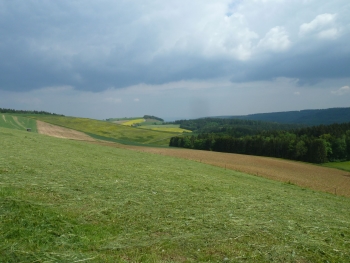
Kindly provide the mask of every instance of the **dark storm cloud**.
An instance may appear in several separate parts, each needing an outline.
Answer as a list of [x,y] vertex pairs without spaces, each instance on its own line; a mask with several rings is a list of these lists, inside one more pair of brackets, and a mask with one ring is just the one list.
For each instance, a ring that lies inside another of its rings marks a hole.
[[[349,65],[349,19],[346,12],[349,8],[347,1],[307,1],[256,1],[252,2],[236,1],[194,1],[186,5],[180,1],[113,1],[105,0],[94,3],[87,1],[55,1],[33,0],[21,1],[14,0],[0,2],[0,89],[12,91],[36,90],[44,87],[70,85],[77,89],[98,92],[112,87],[121,88],[141,83],[152,84],[161,84],[183,80],[202,80],[226,77],[235,82],[266,80],[283,77],[299,79],[300,83],[310,83],[327,78],[343,78],[350,77]],[[302,10],[297,18],[289,10]],[[267,18],[261,22],[257,17]]]
[[284,54],[280,54],[266,60],[262,59],[257,61],[250,61],[240,65],[241,74],[236,74],[231,80],[234,82],[257,81],[262,80],[270,80],[279,77],[283,77],[299,79],[299,84],[317,84],[319,81],[327,79],[344,78],[350,78],[350,73],[349,69],[350,63],[350,50],[346,37],[337,43],[329,43],[310,52],[304,53],[297,49],[293,49],[289,52]]

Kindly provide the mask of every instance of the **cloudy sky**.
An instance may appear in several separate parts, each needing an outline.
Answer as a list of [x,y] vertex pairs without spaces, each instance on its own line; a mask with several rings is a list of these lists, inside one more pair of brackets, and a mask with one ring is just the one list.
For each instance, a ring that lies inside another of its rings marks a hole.
[[242,115],[254,113],[338,107],[350,107],[350,0],[186,0],[102,0],[98,1],[82,0],[0,0],[0,107],[33,110],[43,110],[73,116],[97,118],[142,116],[149,113],[166,119],[226,115]]

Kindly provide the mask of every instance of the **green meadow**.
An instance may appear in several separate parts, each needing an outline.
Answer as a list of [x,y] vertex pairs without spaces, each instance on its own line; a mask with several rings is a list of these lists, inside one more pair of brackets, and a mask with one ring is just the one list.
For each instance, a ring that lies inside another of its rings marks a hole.
[[12,129],[23,130],[27,130],[25,129],[30,128],[32,132],[37,132],[36,121],[30,118],[27,118],[19,115],[13,114],[8,114],[0,113],[0,127],[4,127]]
[[322,164],[324,166],[328,167],[335,168],[346,171],[350,172],[350,161],[346,161],[344,162],[333,162]]
[[282,183],[188,160],[55,138],[6,128],[0,128],[0,262],[350,262],[350,199],[325,193],[301,188],[291,184]]
[[179,133],[175,132],[153,131],[154,130],[141,129],[120,125],[105,121],[102,121],[85,118],[68,117],[58,116],[49,116],[38,115],[32,117],[39,120],[60,126],[70,128],[76,130],[81,131],[89,135],[98,139],[109,140],[125,144],[145,145],[168,146],[171,137],[178,135]]
[[172,132],[179,133],[188,132],[186,133],[191,133],[192,131],[180,128],[180,125],[174,124],[169,124],[165,125],[159,124],[160,125],[155,124],[151,125],[141,125],[137,128],[146,129],[148,129],[158,131]]

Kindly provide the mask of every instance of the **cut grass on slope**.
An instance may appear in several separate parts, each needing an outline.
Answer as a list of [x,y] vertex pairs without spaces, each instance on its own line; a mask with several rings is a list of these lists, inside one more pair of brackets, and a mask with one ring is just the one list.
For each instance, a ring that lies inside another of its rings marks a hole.
[[32,132],[37,132],[36,121],[32,119],[24,117],[17,115],[8,114],[0,113],[0,127],[8,128],[13,129],[21,130],[25,130],[28,128],[30,128]]
[[172,133],[157,131],[148,130],[114,124],[109,122],[90,119],[84,118],[64,117],[60,116],[33,116],[39,120],[53,124],[65,127],[84,132],[90,135],[90,136],[95,135],[101,138],[106,138],[117,141],[121,143],[128,144],[149,144],[157,146],[168,146],[171,137],[176,135],[179,133]]
[[86,143],[53,138],[36,134],[0,128],[1,145],[0,152],[0,262],[207,262],[350,262],[350,204],[350,199],[300,188],[294,185],[277,182],[188,160],[94,145]]

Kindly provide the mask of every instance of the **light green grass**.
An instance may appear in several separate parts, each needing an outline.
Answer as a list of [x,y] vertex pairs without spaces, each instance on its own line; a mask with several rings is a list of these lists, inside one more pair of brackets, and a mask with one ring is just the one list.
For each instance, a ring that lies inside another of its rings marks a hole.
[[122,118],[110,118],[105,121],[111,122],[122,121],[126,121],[138,119],[140,119],[143,117],[135,117],[127,118],[129,117],[126,117]]
[[136,119],[127,121],[128,122],[123,122],[122,125],[128,126],[132,126],[136,124],[139,124],[145,122],[145,119],[141,118],[140,119]]
[[156,125],[162,125],[163,122],[155,119],[146,119],[145,122],[138,124],[141,126]]
[[154,125],[150,124],[152,125],[143,125],[138,128],[154,130],[159,131],[171,132],[180,133],[186,132],[188,133],[192,132],[189,130],[183,129],[179,127],[181,125],[171,125],[173,124],[167,125]]
[[350,161],[345,161],[347,162],[332,162],[323,164],[323,166],[334,168],[336,168],[342,170],[349,171],[350,173]]
[[21,116],[14,114],[8,114],[0,113],[0,127],[11,128],[9,129],[25,130],[28,128],[30,128],[32,132],[37,132],[37,130],[36,121],[32,119]]
[[7,129],[0,128],[1,147],[0,152],[0,262],[350,262],[350,199],[300,188],[294,185],[277,182],[191,161],[169,157],[95,145]]
[[159,146],[168,146],[171,137],[176,135],[179,133],[171,133],[159,131],[155,131],[135,128],[122,125],[119,125],[104,121],[100,121],[91,119],[83,118],[68,117],[56,116],[34,116],[38,119],[46,122],[65,127],[84,132],[89,134],[89,135],[93,134],[98,136],[116,140],[122,143],[127,144],[147,144]]

